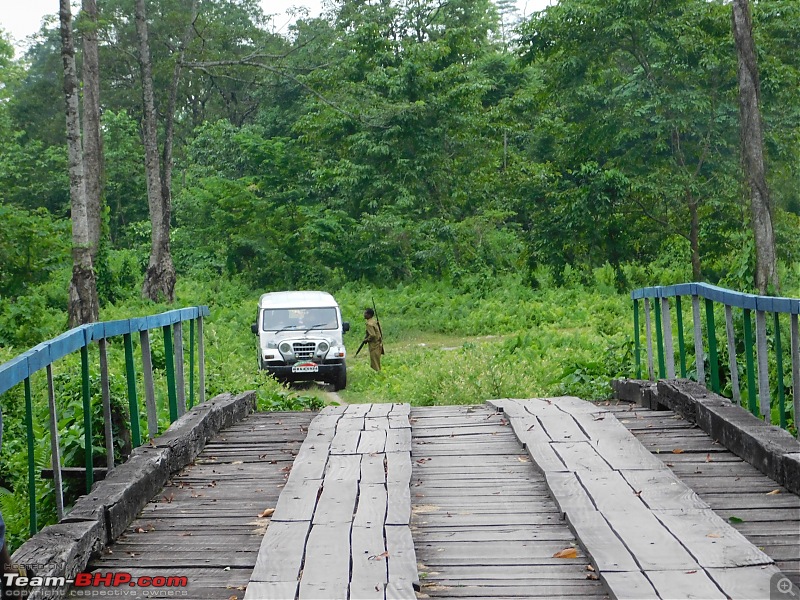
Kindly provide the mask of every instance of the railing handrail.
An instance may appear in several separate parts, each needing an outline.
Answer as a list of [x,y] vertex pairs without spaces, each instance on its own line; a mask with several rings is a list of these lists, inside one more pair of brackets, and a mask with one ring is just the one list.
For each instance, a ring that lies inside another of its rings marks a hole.
[[139,401],[137,395],[132,334],[138,333],[140,338],[148,435],[155,438],[159,430],[149,332],[160,328],[164,335],[167,388],[170,424],[184,414],[186,407],[182,324],[188,321],[190,326],[189,347],[189,409],[193,404],[194,372],[195,320],[197,325],[197,338],[200,402],[205,398],[205,378],[203,332],[203,318],[211,314],[207,306],[194,306],[143,317],[99,322],[79,326],[40,344],[0,365],[0,395],[20,384],[24,384],[28,469],[28,488],[31,536],[38,530],[36,503],[31,376],[45,368],[47,375],[47,385],[51,454],[57,513],[60,520],[65,514],[62,480],[58,424],[52,366],[57,361],[77,351],[81,352],[81,368],[86,487],[88,493],[94,481],[94,467],[92,447],[91,398],[89,367],[89,345],[96,341],[99,349],[102,402],[108,470],[114,469],[114,451],[111,421],[111,406],[107,349],[107,339],[123,335],[132,448],[141,445]]
[[210,315],[207,305],[186,308],[173,310],[155,315],[126,319],[98,322],[79,326],[49,340],[42,342],[25,352],[0,365],[0,395],[22,382],[33,374],[62,358],[87,346],[92,342],[120,335],[132,334]]
[[800,314],[800,299],[784,297],[767,296],[738,292],[706,283],[685,283],[662,286],[654,286],[639,288],[631,292],[631,298],[635,300],[647,298],[662,298],[682,296],[694,296],[725,304],[731,307],[768,312],[778,312],[788,314]]
[[[736,338],[732,309],[742,309],[747,406],[751,413],[771,422],[772,399],[770,390],[769,345],[767,313],[772,313],[772,341],[775,357],[778,423],[782,428],[787,428],[783,349],[781,341],[781,315],[788,315],[790,322],[790,344],[791,374],[795,427],[800,413],[800,326],[797,319],[800,314],[800,299],[759,295],[739,292],[709,284],[696,282],[662,286],[644,287],[631,291],[634,313],[634,348],[636,376],[642,377],[639,311],[639,300],[644,301],[648,377],[654,381],[656,374],[653,346],[655,342],[658,365],[658,378],[675,379],[676,369],[672,333],[671,311],[669,298],[674,298],[681,377],[686,377],[687,371],[681,296],[691,296],[696,371],[698,383],[706,384],[705,372],[704,324],[710,371],[710,389],[720,394],[720,368],[715,326],[715,304],[723,304],[725,312],[725,330],[733,400],[738,404],[743,403],[739,380]],[[701,318],[701,297],[705,305],[705,324]],[[755,337],[754,334],[751,312],[755,312]],[[655,318],[651,319],[651,303]],[[653,320],[655,327],[655,340],[653,336]]]

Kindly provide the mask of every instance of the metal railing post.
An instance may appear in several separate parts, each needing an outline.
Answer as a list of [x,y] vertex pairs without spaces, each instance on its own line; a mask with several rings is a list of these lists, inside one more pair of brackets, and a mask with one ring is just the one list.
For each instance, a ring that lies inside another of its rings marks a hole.
[[33,424],[33,410],[30,377],[25,377],[24,382],[25,410],[25,420],[27,440],[28,466],[28,484],[30,527],[30,534],[35,535],[38,530],[37,521],[36,496],[36,485],[35,454]]
[[736,356],[735,335],[732,313],[732,307],[725,304],[726,330],[727,346],[729,357],[729,365],[731,377],[732,390],[733,400],[737,405],[741,405],[741,391],[739,386],[738,365]]
[[137,396],[135,367],[133,351],[132,337],[130,333],[126,333],[123,337],[125,356],[127,387],[132,443],[134,448],[141,446],[140,420],[140,415]]
[[168,325],[162,328],[164,339],[166,370],[169,413],[170,423],[174,422],[178,417],[175,374],[175,360],[171,327]]
[[761,416],[767,423],[771,423],[771,400],[769,386],[768,349],[766,334],[766,317],[765,312],[761,310],[756,310],[756,340],[757,356],[758,390]]
[[662,330],[661,303],[658,299],[654,299],[653,305],[655,314],[654,321],[655,321],[656,337],[658,364],[658,370],[659,378],[663,379],[665,376],[665,367],[663,341]]
[[669,380],[675,380],[675,369],[674,352],[669,304],[668,298],[664,297],[661,300],[662,308],[661,313],[663,324],[663,330],[666,370],[666,375]]
[[186,397],[185,386],[184,363],[183,336],[182,322],[173,324],[174,344],[175,375],[177,396],[177,416],[179,417],[186,413]]
[[105,444],[107,455],[107,468],[109,472],[114,469],[114,449],[113,432],[111,418],[111,411],[110,390],[107,355],[107,341],[104,337],[98,340],[101,380],[102,406],[104,421],[104,430]]
[[693,323],[693,327],[695,354],[695,361],[697,376],[697,380],[700,384],[705,385],[705,381],[704,352],[702,338],[702,330],[699,297],[693,294],[692,299]]
[[644,298],[646,339],[648,363],[648,374],[650,382],[655,380],[653,353],[652,340],[652,331],[650,307],[650,302],[648,298]]
[[190,365],[189,372],[189,401],[188,408],[191,409],[194,404],[194,377],[195,355],[194,347],[195,343],[195,329],[194,320],[189,321],[190,326],[189,339],[189,361]]
[[143,373],[145,392],[145,400],[149,438],[152,439],[156,437],[158,432],[158,419],[153,376],[152,357],[150,348],[149,333],[146,329],[140,332],[140,343],[142,355],[143,367]]
[[779,420],[779,424],[781,428],[786,429],[787,423],[785,413],[785,394],[783,378],[783,355],[781,341],[779,313],[775,311],[774,316],[774,334],[776,358],[776,370],[778,394]]
[[791,352],[792,374],[792,389],[794,412],[795,426],[800,430],[800,333],[798,325],[798,314],[791,314],[790,319],[791,327]]
[[680,374],[681,378],[686,378],[686,374],[687,370],[686,365],[686,356],[683,319],[681,299],[680,295],[675,297],[676,307],[677,330],[678,336]]
[[198,316],[197,324],[198,332],[197,331],[198,339],[198,359],[199,381],[199,403],[205,403],[205,355],[204,346],[203,323],[203,316]]
[[93,442],[91,416],[91,402],[89,372],[88,350],[88,346],[84,345],[81,349],[82,388],[83,406],[84,433],[85,453],[86,483],[86,489],[87,493],[91,492],[93,484]]
[[706,313],[709,353],[709,359],[710,365],[712,390],[717,393],[720,393],[719,365],[718,361],[717,346],[715,330],[715,323],[713,301],[706,299]]
[[48,393],[48,403],[50,415],[51,453],[51,459],[53,470],[53,477],[57,516],[59,520],[63,519],[64,515],[63,487],[58,426],[57,409],[55,399],[54,381],[52,371],[52,365],[48,364],[46,368]]
[[748,410],[753,414],[757,416],[758,410],[756,393],[754,360],[753,349],[753,340],[751,314],[749,309],[743,309],[744,327],[745,349],[746,370],[748,394]]

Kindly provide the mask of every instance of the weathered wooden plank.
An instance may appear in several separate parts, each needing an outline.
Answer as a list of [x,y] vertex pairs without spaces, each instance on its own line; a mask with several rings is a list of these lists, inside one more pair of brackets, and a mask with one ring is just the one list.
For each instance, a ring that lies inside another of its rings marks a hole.
[[587,441],[582,442],[554,442],[550,445],[566,466],[567,470],[571,471],[597,473],[612,473],[611,467],[595,449],[594,445]]
[[615,534],[608,523],[598,511],[582,510],[571,510],[567,515],[567,521],[577,537],[590,554],[592,562],[596,565],[601,573],[627,571],[639,571],[639,567],[630,552]]
[[354,526],[363,527],[382,527],[385,522],[387,513],[387,492],[386,487],[383,483],[371,484],[362,482],[359,487],[359,493],[358,504],[353,522]]
[[633,515],[649,511],[637,494],[638,490],[634,490],[618,471],[611,471],[598,473],[594,472],[581,471],[576,474],[597,508],[602,512],[609,511],[630,510]]
[[401,429],[389,429],[386,434],[386,439],[385,452],[411,452],[411,429],[407,428]]
[[386,525],[408,525],[410,521],[411,513],[410,491],[408,485],[400,483],[389,482],[387,485],[388,501],[386,520]]
[[763,567],[755,566],[750,567],[728,568],[709,568],[707,572],[711,578],[730,598],[741,599],[770,598],[770,591],[775,588],[770,586],[773,578],[780,579],[780,570],[774,566]]
[[295,597],[298,585],[297,579],[293,581],[269,582],[262,582],[252,581],[248,585],[244,596],[245,600],[284,600]]
[[405,483],[407,486],[410,481],[412,471],[411,458],[411,452],[390,452],[386,454],[386,481],[398,484]]
[[351,430],[337,428],[337,432],[331,442],[330,455],[343,454],[356,454],[358,449],[359,440],[362,432],[360,428]]
[[588,439],[571,415],[558,410],[554,410],[544,414],[539,415],[538,419],[548,436],[555,442],[573,442],[586,441]]
[[653,586],[644,574],[637,570],[635,571],[624,571],[620,572],[606,571],[601,572],[601,576],[617,600],[659,600],[660,596],[656,592]]
[[384,483],[386,478],[386,466],[385,464],[386,458],[385,454],[377,454],[373,455],[361,455],[361,467],[360,480],[362,484],[379,483]]
[[692,489],[687,486],[670,471],[666,468],[655,471],[647,470],[624,470],[619,472],[650,509],[706,509],[710,506],[698,496]]
[[[305,445],[303,446],[292,464],[289,476],[289,483],[296,484],[309,479],[322,479],[328,458],[328,443],[320,444]],[[245,471],[242,467],[239,471]]]
[[369,413],[373,406],[372,404],[351,404],[346,406],[345,414],[347,418],[354,417],[364,417]]
[[381,430],[385,430],[389,428],[389,421],[388,416],[374,416],[370,413],[365,419],[364,430],[369,431]]
[[524,445],[535,464],[543,472],[555,472],[568,470],[564,462],[554,450],[546,433],[539,426],[534,426],[533,429],[527,429],[518,432],[517,436],[520,442]]
[[300,483],[284,486],[279,498],[272,517],[272,521],[310,521],[313,516],[319,492],[322,487],[322,480],[305,480]]
[[658,593],[663,598],[701,598],[711,600],[724,600],[729,597],[720,591],[703,569],[694,570],[683,570],[671,571],[667,570],[657,571],[646,571],[646,575]]
[[585,489],[580,483],[574,473],[570,472],[566,473],[560,472],[547,472],[545,475],[548,486],[560,511],[565,512],[576,510],[592,511],[597,509]]
[[401,415],[406,417],[410,414],[410,410],[411,406],[407,403],[394,403],[391,410],[390,415]]
[[306,546],[306,553],[304,565],[299,591],[299,598],[346,598],[350,576],[350,535],[351,523],[346,523],[317,526],[312,526]]
[[361,474],[361,466],[362,458],[360,455],[351,454],[347,455],[331,455],[325,469],[325,480],[352,481],[359,481]]
[[601,419],[595,414],[583,414],[575,415],[575,419],[588,434],[593,445],[611,467],[618,470],[625,469],[641,469],[656,470],[665,468],[662,461],[650,453],[627,429],[613,414],[603,413]]
[[408,415],[397,414],[393,413],[388,416],[389,424],[389,429],[410,429],[411,425],[408,419]]
[[348,431],[362,431],[364,428],[365,420],[365,416],[343,415],[337,423],[337,427],[336,429],[337,433]]
[[417,596],[413,586],[410,582],[404,580],[402,581],[394,581],[387,583],[385,590],[385,596],[386,600],[416,600]]
[[352,523],[358,491],[358,482],[354,480],[341,481],[327,478],[323,481],[322,492],[313,515],[313,525],[332,524],[348,524]]
[[370,405],[370,409],[367,414],[367,418],[383,417],[387,417],[392,411],[394,404],[390,403],[373,403]]
[[419,581],[415,551],[411,533],[408,527],[386,525],[385,530],[386,546],[388,566],[388,579],[390,583],[405,585],[410,584],[415,587],[419,588]]
[[354,525],[351,532],[352,548],[352,571],[350,589],[350,598],[374,597],[383,598],[384,585],[388,580],[387,560],[385,555],[386,549],[383,527],[379,526],[366,527]]
[[386,441],[387,431],[385,430],[371,430],[361,432],[360,439],[357,448],[357,452],[361,454],[365,454],[382,453],[386,451]]
[[773,564],[773,560],[749,542],[745,537],[724,521],[710,509],[692,509],[655,510],[654,514],[681,542],[697,560],[702,567],[724,568]]
[[691,570],[699,568],[697,562],[655,517],[651,512],[643,506],[634,513],[628,510],[604,510],[603,515],[613,529],[637,559],[643,570],[647,571],[656,570]]
[[299,575],[305,550],[305,543],[310,527],[310,521],[300,521],[298,522],[273,522],[267,527],[267,532],[261,543],[250,580],[257,582],[279,582],[292,581],[296,583]]

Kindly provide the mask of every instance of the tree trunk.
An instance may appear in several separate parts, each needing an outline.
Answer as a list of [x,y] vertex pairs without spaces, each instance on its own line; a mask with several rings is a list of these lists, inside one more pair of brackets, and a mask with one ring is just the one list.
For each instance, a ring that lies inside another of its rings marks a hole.
[[742,161],[746,182],[750,194],[751,214],[756,253],[755,286],[763,295],[771,285],[774,293],[779,291],[776,250],[768,187],[766,183],[762,125],[759,105],[760,87],[756,52],[752,32],[752,24],[749,0],[732,0],[732,16],[733,32],[738,58],[738,71]]
[[195,32],[194,27],[198,14],[198,0],[191,0],[191,17],[184,34],[174,68],[168,98],[168,105],[165,113],[164,142],[162,156],[161,191],[167,211],[171,211],[171,183],[173,159],[174,119],[180,75],[185,55],[185,50]]
[[83,98],[84,126],[83,141],[84,173],[88,220],[89,240],[93,263],[96,263],[101,233],[101,205],[103,160],[100,127],[100,87],[97,26],[97,7],[96,0],[82,0],[82,9],[85,19],[83,26]]
[[698,204],[689,191],[687,202],[690,213],[690,237],[691,259],[693,276],[693,280],[697,282],[702,281],[702,275],[699,245],[699,223]]
[[174,302],[174,291],[176,276],[171,256],[169,239],[170,229],[170,210],[169,199],[163,196],[157,138],[157,118],[154,98],[151,60],[150,56],[145,4],[145,0],[135,0],[135,18],[139,49],[139,58],[142,82],[143,106],[143,139],[145,150],[145,163],[149,209],[152,229],[151,238],[151,253],[143,286],[142,297],[157,301],[163,298],[170,302]]
[[79,90],[75,62],[75,51],[72,33],[72,20],[69,0],[60,0],[60,27],[62,46],[62,58],[64,73],[64,84],[70,189],[73,250],[73,272],[70,286],[68,311],[70,326],[97,321],[99,312],[95,277],[93,267],[89,231],[81,138],[79,107]]

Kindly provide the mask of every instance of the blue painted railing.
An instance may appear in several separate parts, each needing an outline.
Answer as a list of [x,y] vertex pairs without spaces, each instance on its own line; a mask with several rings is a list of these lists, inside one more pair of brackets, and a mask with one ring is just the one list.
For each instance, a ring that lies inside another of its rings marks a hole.
[[[52,371],[53,363],[80,350],[85,456],[85,475],[87,492],[91,489],[94,479],[91,415],[91,395],[89,371],[89,347],[96,342],[99,348],[100,369],[108,469],[114,469],[114,456],[106,343],[109,338],[122,335],[124,345],[131,440],[133,448],[141,445],[140,410],[136,386],[136,376],[132,335],[139,334],[140,342],[148,431],[150,439],[158,434],[158,424],[149,331],[161,329],[164,336],[167,387],[170,424],[186,411],[182,323],[188,322],[190,326],[189,355],[189,408],[194,402],[195,345],[198,351],[199,401],[205,400],[205,380],[203,330],[203,318],[209,314],[208,306],[197,306],[144,317],[87,324],[76,328],[40,344],[0,366],[0,396],[19,384],[24,384],[26,430],[28,461],[28,484],[31,536],[38,531],[35,480],[33,409],[31,377],[39,371],[46,370],[54,486],[59,520],[64,514],[58,423]],[[197,328],[197,340],[195,344],[195,324]]]
[[[798,316],[800,312],[800,299],[764,296],[742,293],[703,283],[687,283],[675,285],[640,288],[630,293],[634,306],[634,337],[636,376],[642,378],[639,307],[640,300],[644,303],[648,374],[651,380],[655,379],[656,373],[652,334],[651,302],[655,313],[656,351],[659,378],[675,379],[676,375],[670,299],[674,299],[680,376],[687,377],[686,352],[681,297],[691,297],[696,375],[698,381],[720,394],[720,369],[715,322],[715,306],[720,305],[724,308],[731,391],[734,402],[742,404],[736,350],[736,339],[733,310],[741,311],[742,317],[747,388],[747,409],[771,423],[773,406],[777,408],[778,415],[777,424],[787,429],[786,389],[784,383],[784,352],[781,340],[781,319],[788,319],[791,333],[790,348],[794,424],[797,428],[800,411],[800,356],[798,336]],[[770,387],[769,369],[770,363],[769,343],[772,339],[773,363],[776,373],[775,402]],[[706,347],[710,377],[706,382],[705,366]],[[701,319],[701,298],[705,309],[705,330]],[[772,331],[768,333],[767,314],[771,315]],[[752,312],[755,312],[755,341],[753,334]]]

